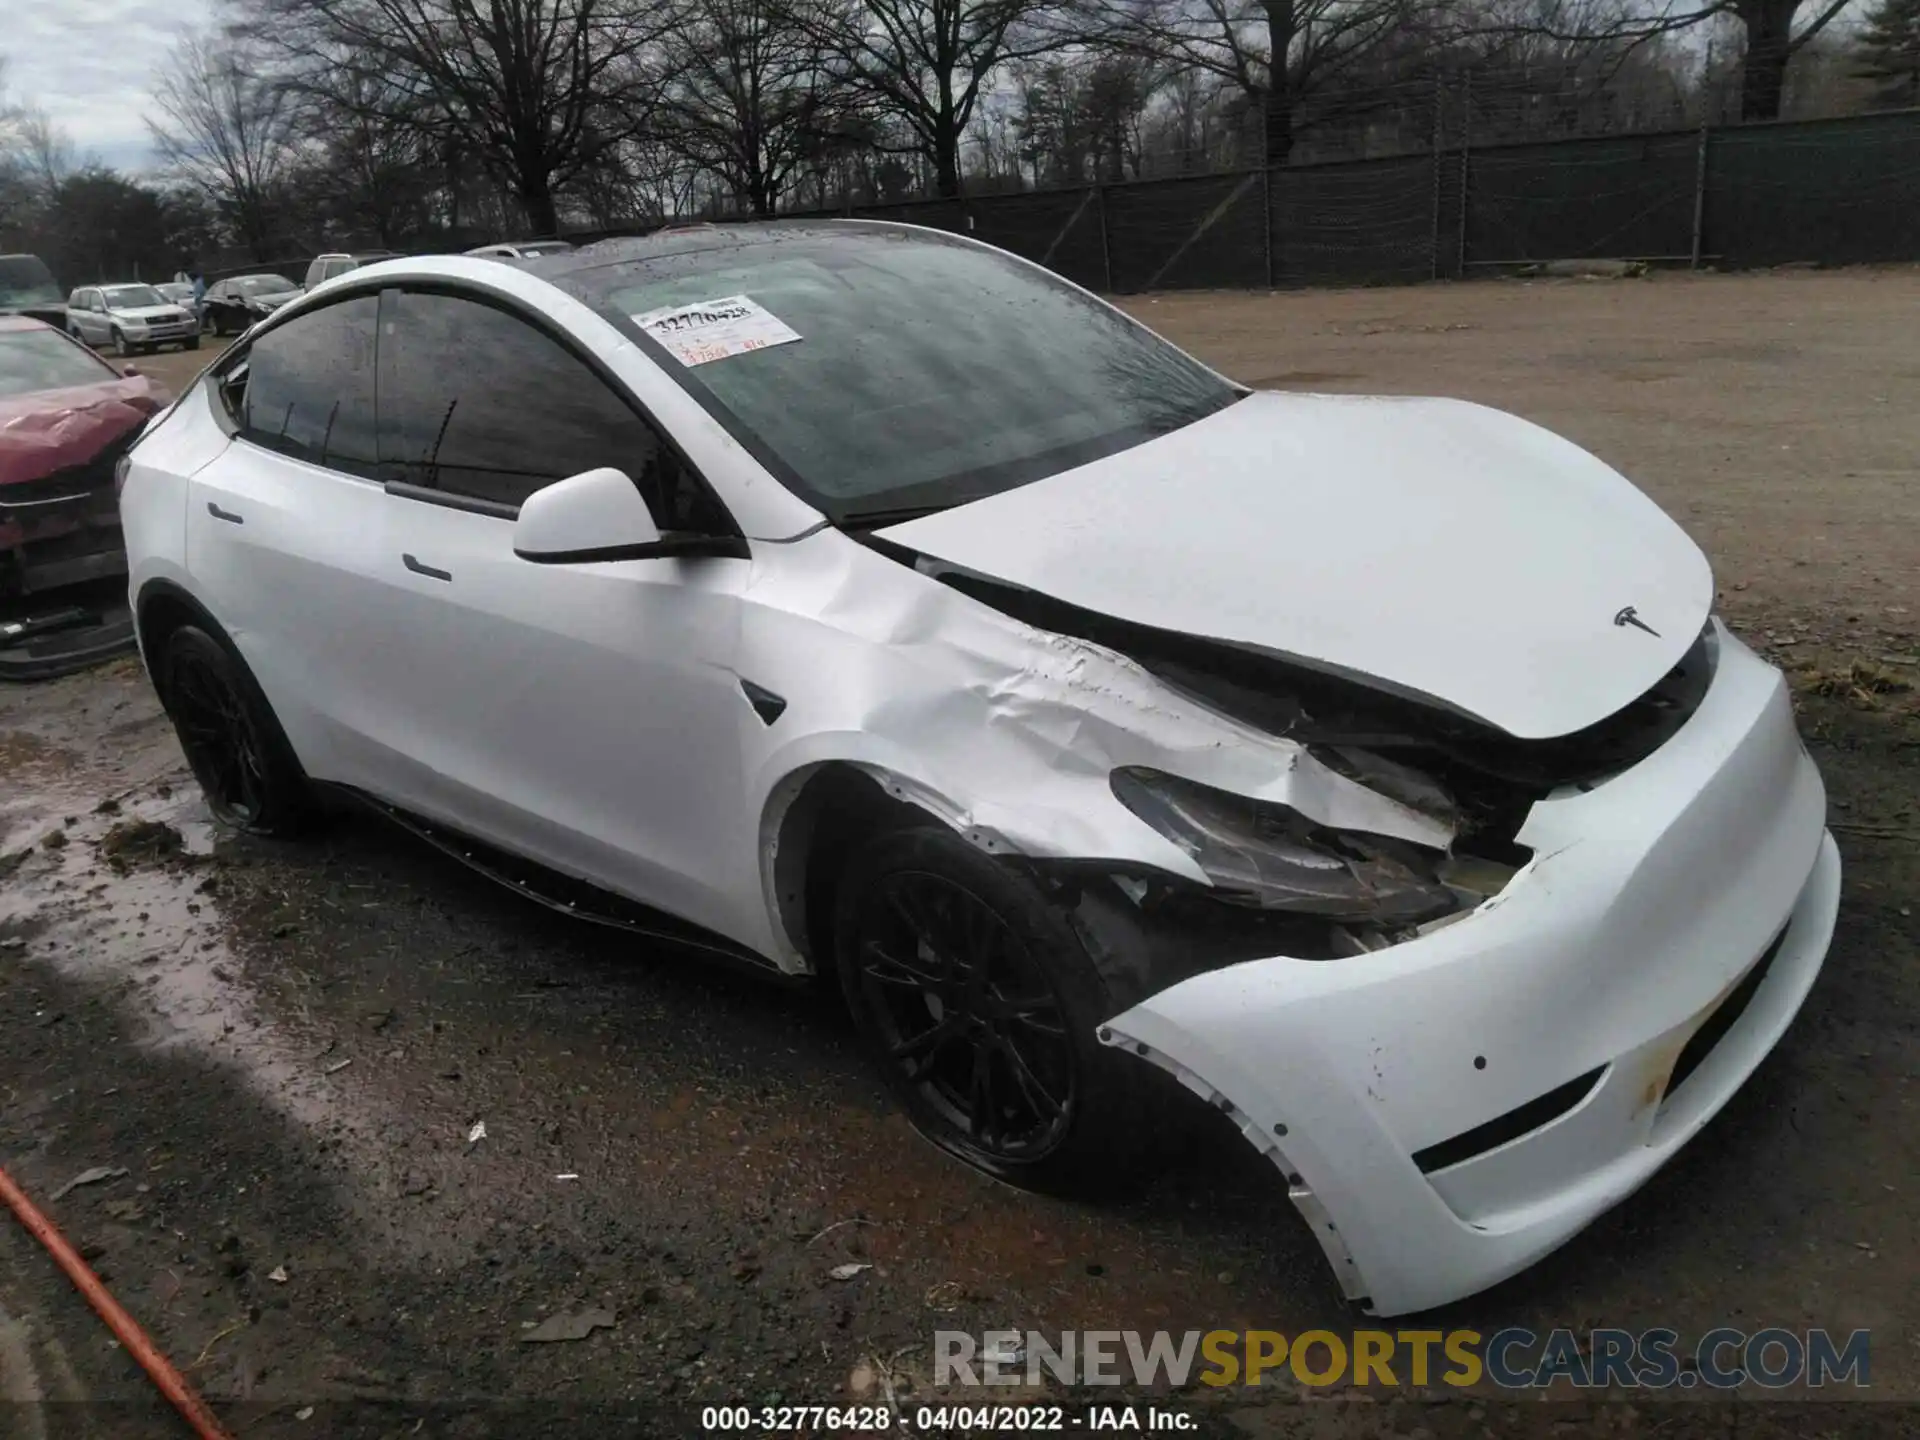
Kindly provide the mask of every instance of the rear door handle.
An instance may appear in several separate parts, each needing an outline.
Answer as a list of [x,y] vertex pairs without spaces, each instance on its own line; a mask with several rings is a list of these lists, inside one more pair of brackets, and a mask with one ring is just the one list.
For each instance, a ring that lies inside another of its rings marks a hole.
[[451,572],[435,568],[425,564],[409,553],[404,553],[402,557],[405,567],[413,573],[443,581],[451,581],[452,577]]
[[244,520],[241,515],[224,510],[215,503],[209,501],[207,508],[209,513],[213,518],[233,524],[243,524]]

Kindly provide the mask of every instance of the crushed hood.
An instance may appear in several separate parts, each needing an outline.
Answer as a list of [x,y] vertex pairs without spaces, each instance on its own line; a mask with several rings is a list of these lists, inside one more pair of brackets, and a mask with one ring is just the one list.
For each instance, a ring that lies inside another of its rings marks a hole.
[[881,537],[950,564],[1134,623],[1235,643],[1349,674],[1457,709],[1524,739],[1567,735],[1613,714],[1662,678],[1697,639],[1714,599],[1710,565],[1693,541],[1645,496],[1598,459],[1536,425],[1486,407],[1446,400],[1257,393],[1183,430],[1023,487],[880,531]]
[[163,401],[145,376],[132,376],[95,385],[40,392],[0,399],[0,486],[29,483],[96,459],[115,442],[140,429]]

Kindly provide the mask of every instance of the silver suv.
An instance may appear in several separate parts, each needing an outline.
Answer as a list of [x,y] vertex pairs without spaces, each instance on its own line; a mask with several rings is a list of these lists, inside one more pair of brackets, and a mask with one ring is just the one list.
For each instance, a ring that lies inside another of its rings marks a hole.
[[97,349],[110,345],[122,357],[176,343],[188,349],[200,348],[200,323],[190,307],[166,299],[154,286],[145,284],[117,284],[76,289],[68,300],[66,326],[69,334]]
[[326,280],[360,267],[388,259],[400,258],[397,252],[381,250],[375,251],[325,253],[317,256],[310,262],[304,281],[304,288],[310,289]]

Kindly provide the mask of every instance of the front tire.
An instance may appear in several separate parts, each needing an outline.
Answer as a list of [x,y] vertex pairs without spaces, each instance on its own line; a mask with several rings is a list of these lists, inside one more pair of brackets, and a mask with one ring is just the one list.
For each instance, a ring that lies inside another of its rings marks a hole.
[[923,1135],[950,1153],[996,1178],[1042,1190],[1084,1190],[1124,1175],[1139,1149],[1145,1107],[1134,1062],[1098,1042],[1097,1027],[1126,1006],[1097,969],[1062,910],[1030,879],[940,826],[924,826],[878,834],[853,855],[838,887],[836,947],[841,984],[857,1028],[892,1091]]
[[159,668],[161,697],[194,774],[216,819],[249,833],[282,837],[303,829],[313,813],[309,785],[263,694],[236,655],[206,631],[190,624],[177,627],[164,640]]
[[116,327],[111,332],[111,341],[115,354],[122,359],[131,358],[135,353],[135,349],[130,344],[124,332]]
[[184,342],[184,349],[191,351],[198,351],[201,347],[201,337],[197,334]]

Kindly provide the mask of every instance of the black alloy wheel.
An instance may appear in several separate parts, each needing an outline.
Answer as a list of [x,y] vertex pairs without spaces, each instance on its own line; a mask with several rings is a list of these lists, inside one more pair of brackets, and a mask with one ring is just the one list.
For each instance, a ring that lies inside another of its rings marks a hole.
[[307,781],[263,697],[242,664],[225,646],[197,626],[183,625],[165,640],[162,695],[188,763],[215,817],[226,824],[258,834],[283,834],[298,830],[308,815]]
[[1002,918],[975,892],[941,874],[911,871],[890,875],[867,896],[856,972],[868,1015],[872,1016],[899,1083],[917,1089],[924,1105],[981,1154],[1009,1164],[1030,1163],[1052,1152],[1066,1132],[1078,1097],[1079,1081],[1062,1004],[1047,975]]
[[1081,1189],[1110,1184],[1130,1169],[1150,1122],[1143,1087],[1153,1080],[1147,1065],[1099,1043],[1098,1027],[1127,1004],[1090,958],[1059,901],[1033,875],[983,852],[940,825],[877,834],[854,854],[841,878],[836,901],[835,939],[841,987],[857,1027],[885,1081],[922,1134],[950,1153],[1000,1179],[1041,1189]]
[[211,806],[219,817],[243,828],[257,820],[262,808],[265,783],[262,747],[241,698],[223,676],[198,655],[177,660],[170,673],[172,708],[182,746]]

